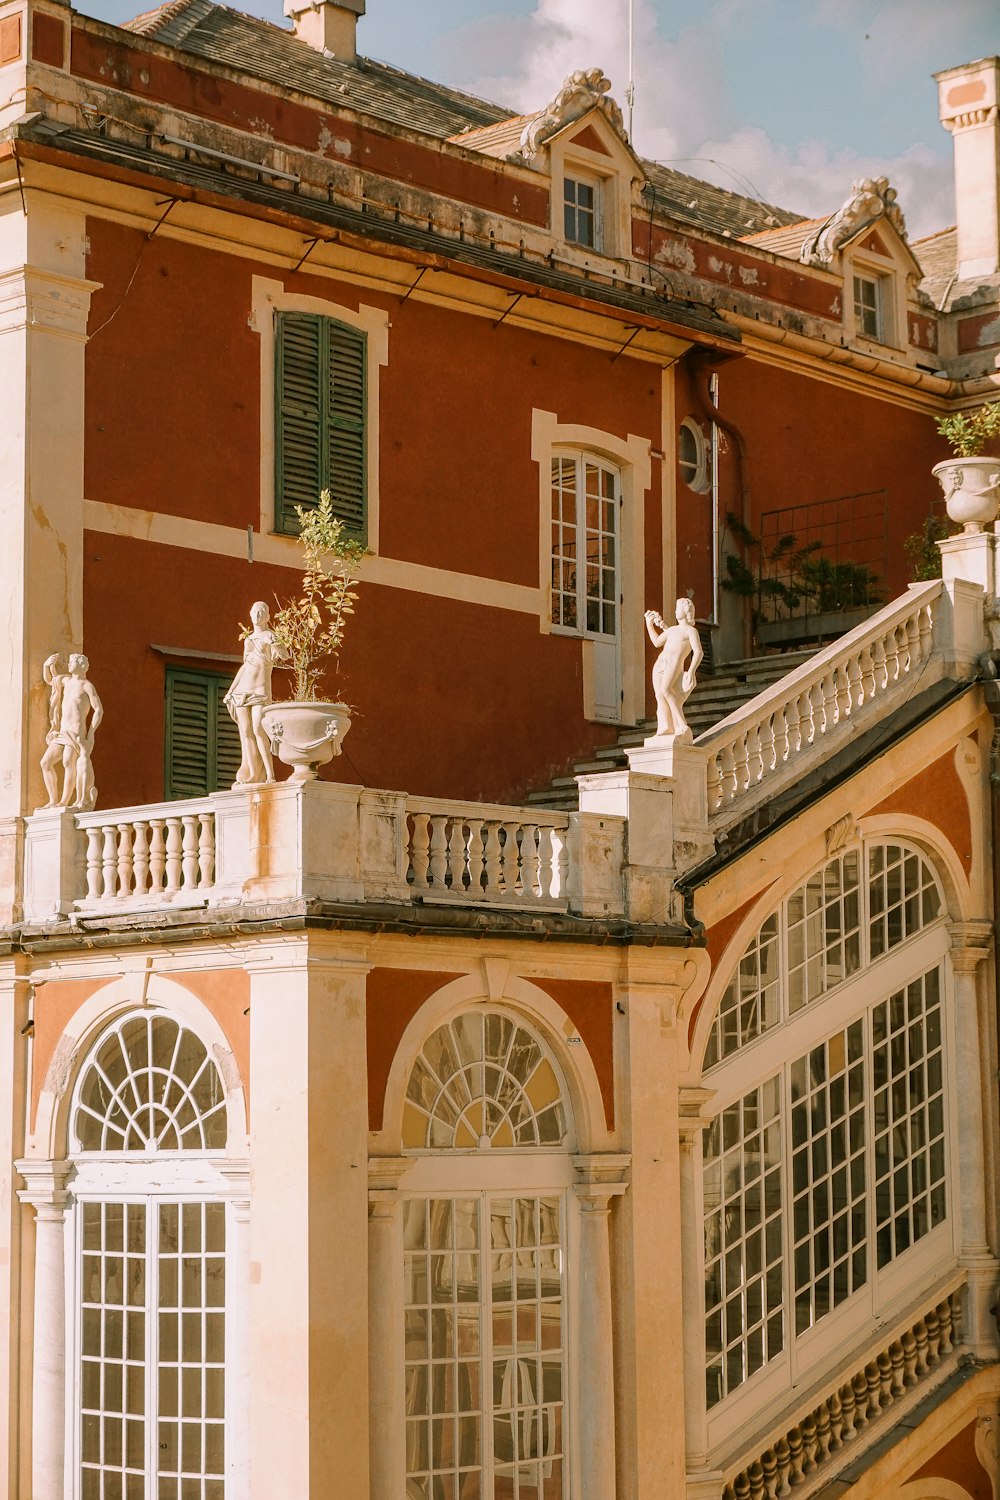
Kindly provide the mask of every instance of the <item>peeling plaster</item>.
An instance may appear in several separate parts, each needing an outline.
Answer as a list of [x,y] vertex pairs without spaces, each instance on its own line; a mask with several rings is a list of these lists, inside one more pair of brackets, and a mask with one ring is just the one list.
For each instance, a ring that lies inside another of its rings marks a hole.
[[759,283],[758,269],[749,267],[739,267],[739,276],[741,283],[745,286],[753,286]]
[[979,348],[1000,344],[1000,316],[983,325],[977,336],[976,344]]
[[665,239],[656,252],[655,260],[692,274],[696,273],[696,263],[694,254],[690,245],[682,240],[674,239]]

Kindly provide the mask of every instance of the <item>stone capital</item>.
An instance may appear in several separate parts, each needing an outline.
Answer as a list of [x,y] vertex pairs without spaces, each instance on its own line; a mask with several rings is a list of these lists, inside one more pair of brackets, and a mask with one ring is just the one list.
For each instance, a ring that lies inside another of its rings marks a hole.
[[401,1156],[369,1157],[368,1170],[368,1188],[369,1216],[374,1217],[392,1216],[400,1202],[399,1191],[403,1180],[414,1164],[414,1158]]
[[0,273],[0,334],[25,329],[53,334],[86,343],[91,295],[103,284],[26,265]]
[[715,1097],[715,1090],[697,1087],[680,1088],[678,1099],[679,1107],[679,1118],[678,1127],[682,1151],[690,1151],[699,1137],[704,1133],[710,1122],[704,1115],[704,1111]]
[[954,971],[958,974],[974,974],[979,966],[992,952],[993,923],[987,920],[975,919],[964,922],[951,922],[948,928],[951,941],[951,958]]
[[61,1218],[68,1202],[67,1182],[74,1164],[66,1160],[43,1160],[23,1159],[14,1162],[15,1168],[26,1184],[25,1188],[16,1190],[20,1202],[33,1206],[39,1219]]
[[592,1153],[585,1155],[578,1155],[571,1158],[578,1179],[574,1184],[574,1191],[585,1212],[607,1212],[612,1199],[627,1191],[631,1157],[628,1153]]

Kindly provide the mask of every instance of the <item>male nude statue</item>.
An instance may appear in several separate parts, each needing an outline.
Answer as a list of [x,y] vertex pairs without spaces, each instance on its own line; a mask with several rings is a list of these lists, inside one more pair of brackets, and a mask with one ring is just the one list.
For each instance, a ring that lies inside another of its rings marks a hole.
[[675,614],[677,624],[667,627],[659,612],[649,610],[644,615],[648,635],[655,646],[662,649],[653,669],[652,680],[657,706],[657,737],[691,735],[683,710],[683,704],[695,686],[697,669],[704,655],[700,637],[695,625],[695,611],[693,601],[687,598],[677,599]]
[[[91,810],[96,801],[92,756],[95,733],[103,717],[103,706],[94,686],[86,679],[90,663],[85,655],[74,653],[68,657],[68,673],[59,671],[59,654],[50,656],[43,665],[43,679],[50,689],[50,727],[47,734],[47,746],[41,761],[41,769],[48,797],[47,807],[66,807],[78,810]],[[61,762],[63,778],[60,796],[57,771]]]

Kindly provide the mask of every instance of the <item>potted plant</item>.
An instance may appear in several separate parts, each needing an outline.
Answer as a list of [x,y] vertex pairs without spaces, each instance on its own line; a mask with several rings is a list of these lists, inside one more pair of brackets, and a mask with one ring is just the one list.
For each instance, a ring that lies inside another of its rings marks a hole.
[[366,547],[347,535],[343,522],[333,514],[331,492],[324,490],[314,510],[296,506],[305,565],[300,594],[280,607],[271,622],[276,662],[292,673],[292,699],[273,702],[263,709],[260,722],[281,762],[293,768],[292,783],[316,779],[319,767],[341,752],[343,741],[350,727],[351,713],[348,704],[318,697],[324,663],[339,656],[348,617],[352,614],[357,595],[354,586]]
[[932,472],[938,479],[944,492],[949,518],[969,532],[977,532],[996,519],[1000,505],[1000,459],[982,454],[990,439],[1000,436],[1000,401],[994,400],[972,411],[938,419],[937,430],[952,446],[955,456],[934,465]]

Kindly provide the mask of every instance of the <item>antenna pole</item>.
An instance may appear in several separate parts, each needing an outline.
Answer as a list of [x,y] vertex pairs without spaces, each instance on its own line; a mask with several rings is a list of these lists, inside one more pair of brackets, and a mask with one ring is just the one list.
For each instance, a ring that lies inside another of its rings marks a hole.
[[628,0],[628,72],[629,78],[626,93],[626,99],[628,110],[628,138],[632,142],[635,86],[634,87],[634,0]]

